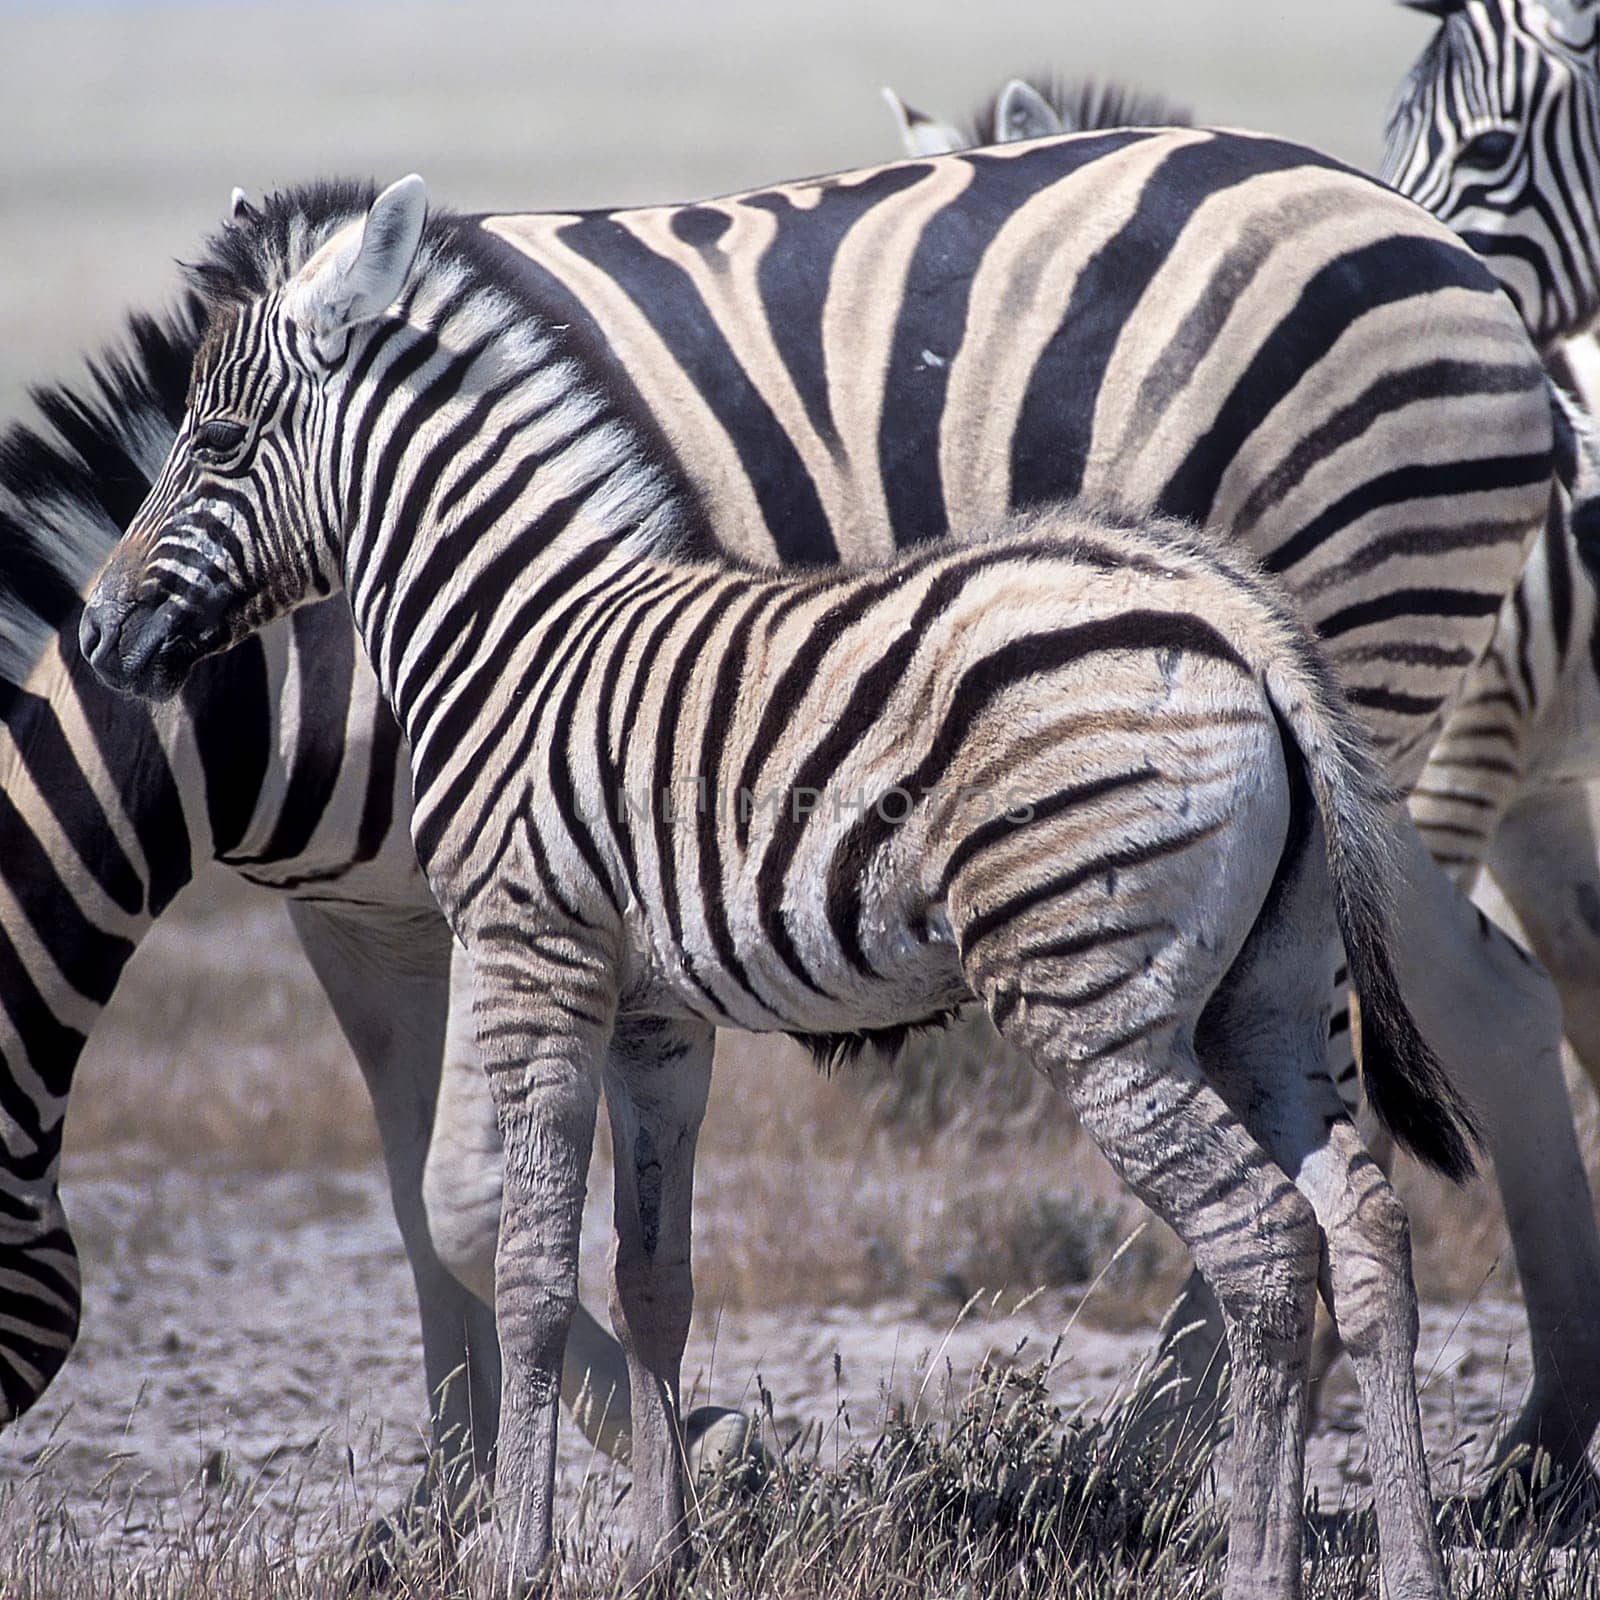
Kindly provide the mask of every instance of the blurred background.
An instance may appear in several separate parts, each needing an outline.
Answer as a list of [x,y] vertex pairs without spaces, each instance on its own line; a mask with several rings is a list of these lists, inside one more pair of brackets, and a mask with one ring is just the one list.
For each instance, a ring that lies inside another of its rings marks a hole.
[[[1383,0],[1150,0],[1123,6],[1096,0],[529,0],[522,4],[0,3],[0,419],[22,414],[29,382],[70,377],[131,307],[154,308],[174,287],[174,266],[222,216],[233,184],[255,193],[314,176],[424,174],[436,199],[466,209],[563,208],[671,201],[892,158],[900,152],[880,86],[943,118],[960,118],[1009,75],[1039,71],[1115,79],[1188,105],[1202,121],[1271,129],[1372,167],[1388,99],[1434,24]],[[360,1083],[275,902],[218,875],[192,889],[141,951],[86,1057],[69,1128],[66,1196],[86,1248],[84,1344],[43,1405],[0,1443],[0,1477],[88,1485],[119,1451],[158,1500],[228,1447],[265,1473],[339,1409],[392,1430],[350,1456],[400,1482],[415,1455],[421,1396],[414,1316]],[[943,1328],[976,1290],[1049,1288],[1049,1296],[979,1340],[1051,1339],[1139,1218],[1104,1169],[1014,1063],[997,1062],[980,1035],[925,1046],[904,1073],[821,1078],[776,1045],[737,1045],[718,1068],[697,1221],[702,1312],[694,1368],[724,1403],[739,1403],[760,1367],[784,1415],[828,1413],[853,1381],[867,1416],[917,1370],[909,1325]],[[1481,1188],[1467,1202],[1414,1186],[1423,1288],[1459,1303],[1425,1340],[1425,1361],[1482,1381],[1451,1404],[1450,1424],[1489,1423],[1523,1379],[1511,1282],[1494,1207]],[[1142,1234],[1079,1318],[1080,1379],[1103,1387],[1140,1351],[1181,1265],[1168,1242]],[[597,1307],[601,1251],[591,1248],[585,1278]],[[1352,1456],[1324,1459],[1325,1470],[1360,1475]],[[842,1342],[849,1373],[830,1368]]]

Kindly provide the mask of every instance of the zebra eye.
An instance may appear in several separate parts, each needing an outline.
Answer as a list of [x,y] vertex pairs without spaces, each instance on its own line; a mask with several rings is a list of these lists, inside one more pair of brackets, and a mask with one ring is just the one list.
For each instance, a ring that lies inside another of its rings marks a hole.
[[1498,170],[1507,163],[1515,151],[1516,137],[1507,130],[1491,130],[1475,136],[1464,145],[1458,154],[1457,161],[1459,165],[1479,170]]
[[244,443],[247,431],[243,424],[224,418],[213,418],[196,427],[191,439],[191,447],[200,455],[217,458],[225,458],[236,452]]

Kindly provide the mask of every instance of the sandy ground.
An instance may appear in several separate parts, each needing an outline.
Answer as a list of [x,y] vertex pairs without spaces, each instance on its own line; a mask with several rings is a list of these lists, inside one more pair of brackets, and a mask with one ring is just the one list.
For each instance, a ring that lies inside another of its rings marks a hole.
[[[68,1195],[84,1251],[90,1308],[78,1352],[42,1402],[7,1437],[0,1455],[0,1526],[38,1506],[65,1509],[85,1536],[132,1562],[217,1506],[226,1485],[285,1517],[293,1508],[302,1536],[314,1541],[404,1499],[424,1460],[421,1358],[412,1289],[378,1174],[324,1174],[98,1173],[84,1162]],[[927,1315],[927,1307],[896,1298],[871,1307],[726,1313],[702,1306],[684,1375],[694,1397],[754,1409],[759,1383],[771,1392],[781,1438],[808,1424],[823,1431],[824,1449],[874,1437],[890,1403],[935,1414],[986,1357],[1032,1363],[1066,1331],[1054,1389],[1090,1414],[1130,1378],[1147,1349],[1147,1335],[1075,1324],[1069,1299],[1045,1296],[1016,1314]],[[1419,1374],[1436,1486],[1452,1490],[1471,1478],[1494,1426],[1528,1378],[1520,1308],[1500,1298],[1467,1307],[1425,1307]],[[1311,1451],[1312,1480],[1327,1506],[1366,1499],[1365,1453],[1353,1383],[1336,1375]],[[563,1429],[563,1494],[570,1510],[587,1482],[610,1490],[614,1473],[570,1425]],[[585,1299],[602,1306],[603,1234],[597,1225],[589,1242]]]

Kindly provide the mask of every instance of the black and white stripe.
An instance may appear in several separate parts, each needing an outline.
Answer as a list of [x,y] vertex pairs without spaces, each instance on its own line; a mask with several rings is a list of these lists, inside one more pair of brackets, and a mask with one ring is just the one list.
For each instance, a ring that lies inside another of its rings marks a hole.
[[1404,82],[1390,111],[1381,176],[1463,235],[1500,278],[1543,348],[1591,328],[1600,312],[1600,7],[1588,0],[1403,0],[1440,19],[1438,30]]
[[[583,1187],[602,1073],[617,1152],[615,1302],[631,1367],[638,1565],[673,1557],[684,1535],[675,1404],[691,1295],[687,1249],[695,1138],[706,1097],[714,1025],[832,1034],[904,1028],[975,996],[1069,1096],[1114,1163],[1192,1246],[1228,1316],[1238,1378],[1232,1586],[1293,1594],[1298,1576],[1305,1361],[1324,1229],[1333,1301],[1353,1337],[1385,1478],[1378,1505],[1390,1584],[1443,1596],[1412,1381],[1416,1324],[1402,1214],[1344,1117],[1325,1064],[1325,1010],[1339,931],[1367,1004],[1372,1098],[1396,1132],[1447,1171],[1467,1170],[1463,1109],[1407,1017],[1385,946],[1383,831],[1398,811],[1301,626],[1251,569],[1174,526],[1054,510],[978,543],[933,542],[865,573],[776,576],[692,553],[695,530],[667,470],[643,450],[599,382],[532,320],[462,290],[447,231],[425,243],[419,179],[379,195],[362,227],[334,237],[286,284],[226,309],[198,362],[192,407],[168,464],[95,588],[82,634],[98,670],[123,689],[170,695],[193,662],[340,572],[366,648],[412,747],[419,849],[437,896],[474,962],[478,1037],[508,1149],[495,1295],[507,1370],[498,1452],[497,1551],[515,1584],[540,1572],[551,1550],[555,1378],[573,1304]],[[531,455],[524,502],[505,492],[499,446],[514,435]]]

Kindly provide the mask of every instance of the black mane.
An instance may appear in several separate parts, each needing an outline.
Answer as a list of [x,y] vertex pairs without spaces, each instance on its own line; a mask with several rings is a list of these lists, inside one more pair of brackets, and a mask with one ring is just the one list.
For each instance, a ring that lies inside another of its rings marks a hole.
[[[1195,120],[1191,110],[1163,98],[1118,84],[1088,79],[1065,80],[1053,74],[1029,75],[1024,78],[1062,119],[1066,131],[1092,131],[1130,126],[1191,126]],[[1000,92],[996,91],[969,119],[966,131],[976,145],[993,144],[1001,138],[996,123]]]
[[379,190],[371,180],[330,179],[294,186],[268,195],[258,204],[246,202],[231,220],[206,238],[200,259],[184,263],[185,276],[209,306],[216,309],[248,302],[280,286],[306,263],[333,233],[369,210]]
[[42,416],[43,424],[11,423],[0,432],[0,677],[17,683],[76,612],[83,590],[145,496],[170,447],[183,412],[192,362],[205,320],[205,308],[192,292],[164,315],[131,314],[122,337],[88,364],[87,377],[74,383],[35,387],[29,394]]

